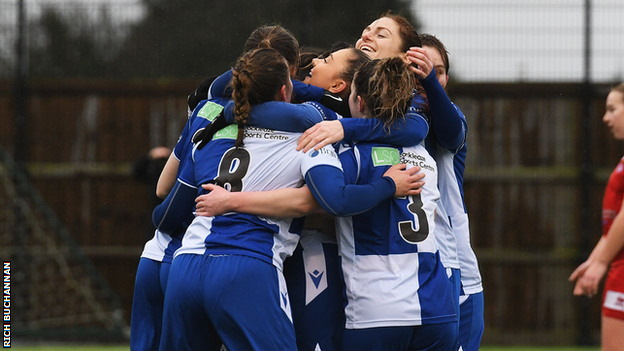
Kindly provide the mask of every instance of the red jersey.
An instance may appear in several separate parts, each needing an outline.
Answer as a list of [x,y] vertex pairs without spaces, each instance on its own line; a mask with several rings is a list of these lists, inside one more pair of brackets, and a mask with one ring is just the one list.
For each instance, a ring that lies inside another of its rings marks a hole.
[[[602,232],[603,236],[606,236],[612,224],[614,219],[620,210],[624,199],[624,156],[618,164],[610,176],[606,188],[603,200],[602,217]],[[611,264],[624,262],[624,250],[621,250]]]

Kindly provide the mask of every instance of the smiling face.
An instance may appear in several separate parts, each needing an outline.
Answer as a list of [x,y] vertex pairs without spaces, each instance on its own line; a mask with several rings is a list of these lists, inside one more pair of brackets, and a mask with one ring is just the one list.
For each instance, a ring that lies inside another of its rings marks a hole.
[[337,93],[343,90],[347,87],[347,83],[341,77],[341,72],[347,67],[351,54],[351,49],[343,49],[331,53],[328,57],[313,59],[313,67],[310,71],[309,76],[304,79],[304,83],[313,85]]
[[624,94],[618,91],[612,90],[608,96],[606,102],[606,111],[603,117],[603,121],[610,129],[612,133],[616,139],[624,139]]
[[399,26],[396,21],[387,17],[381,17],[366,27],[362,33],[361,37],[356,43],[356,48],[365,52],[373,59],[379,59],[404,55],[405,54],[402,49],[403,43],[399,30],[400,30]]

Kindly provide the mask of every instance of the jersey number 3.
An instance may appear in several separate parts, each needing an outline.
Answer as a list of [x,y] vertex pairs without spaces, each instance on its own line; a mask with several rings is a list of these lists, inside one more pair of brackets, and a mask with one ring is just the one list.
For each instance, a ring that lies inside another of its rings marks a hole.
[[404,240],[405,240],[409,243],[414,244],[424,241],[428,236],[429,232],[429,228],[427,216],[423,208],[423,203],[421,198],[421,194],[416,194],[418,195],[409,196],[410,202],[407,206],[407,209],[413,214],[414,214],[418,221],[419,229],[415,231],[413,221],[402,221],[398,223],[399,227],[399,231]]
[[237,148],[231,148],[223,155],[219,165],[218,175],[215,179],[215,183],[231,192],[239,192],[242,190],[243,184],[242,180],[248,171],[251,159],[249,152],[244,148],[241,147]]

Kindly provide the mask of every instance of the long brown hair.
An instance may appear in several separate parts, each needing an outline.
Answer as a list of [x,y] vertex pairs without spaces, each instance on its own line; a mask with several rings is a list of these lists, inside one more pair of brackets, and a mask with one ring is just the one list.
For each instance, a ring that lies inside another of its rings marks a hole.
[[[378,18],[388,18],[394,21],[398,25],[401,42],[400,50],[403,52],[407,52],[412,47],[422,47],[421,38],[416,30],[409,20],[403,16],[398,14],[394,14],[390,11],[387,11]],[[422,97],[423,101],[419,103],[419,110],[425,114],[429,114],[429,108],[425,91],[420,82],[416,79],[413,87],[416,91],[416,93]]]
[[275,100],[282,87],[288,84],[290,78],[289,71],[289,67],[285,59],[279,52],[272,48],[262,48],[247,52],[238,60],[235,66],[232,70],[233,76],[231,83],[233,90],[232,96],[234,101],[234,108],[235,120],[239,127],[238,136],[235,146],[239,146],[243,144],[243,129],[246,124],[251,106],[262,103]]
[[369,117],[379,118],[384,124],[384,128],[389,132],[391,125],[400,118],[404,118],[413,98],[413,89],[416,83],[417,78],[414,73],[410,71],[407,64],[400,57],[393,57],[379,60],[374,60],[361,66],[354,78],[354,85],[357,96],[360,96],[369,112]]
[[404,16],[396,14],[391,13],[391,11],[388,11],[378,18],[385,17],[391,19],[396,22],[399,28],[399,34],[402,42],[402,46],[400,48],[402,52],[407,52],[410,47],[422,47],[421,41],[418,34],[416,30],[408,20]]
[[298,41],[290,31],[279,25],[265,25],[257,28],[252,32],[246,41],[244,47],[244,52],[260,48],[272,48],[279,52],[286,60],[291,68],[296,71],[299,67],[300,61],[300,49]]

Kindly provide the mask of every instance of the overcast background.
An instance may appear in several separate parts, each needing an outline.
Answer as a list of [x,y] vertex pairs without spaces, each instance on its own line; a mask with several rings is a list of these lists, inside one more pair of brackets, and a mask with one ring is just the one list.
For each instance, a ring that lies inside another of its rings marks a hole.
[[[528,81],[537,82],[550,81],[575,82],[583,80],[584,62],[585,0],[415,0],[414,12],[422,25],[421,31],[434,34],[445,43],[450,53],[451,69],[450,74],[463,81]],[[624,0],[592,0],[591,33],[591,82],[614,82],[624,80]]]
[[[581,82],[584,78],[585,0],[413,0],[412,9],[421,31],[434,34],[446,44],[450,54],[452,80],[468,82]],[[591,0],[591,83],[614,83],[624,80],[624,0]],[[145,9],[140,0],[25,0],[29,18],[37,17],[43,4],[83,3],[91,8],[96,8],[93,4],[104,3],[113,4],[113,20],[119,23],[119,31],[145,16]],[[18,0],[0,0],[0,59],[13,61],[16,20],[15,10]],[[284,6],[300,3],[315,6],[322,3],[318,0],[283,0]],[[99,16],[101,12],[93,11],[92,16]],[[152,4],[163,0],[150,0]],[[387,0],[387,4],[396,2]]]

